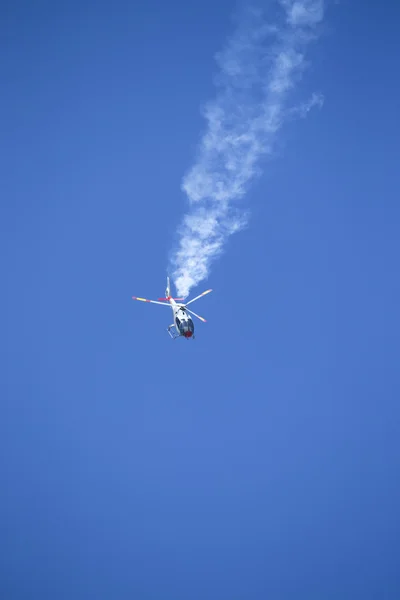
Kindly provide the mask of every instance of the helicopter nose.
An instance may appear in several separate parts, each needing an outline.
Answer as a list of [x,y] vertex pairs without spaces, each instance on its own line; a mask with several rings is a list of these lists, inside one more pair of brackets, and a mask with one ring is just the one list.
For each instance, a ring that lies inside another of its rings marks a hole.
[[188,338],[192,337],[192,333],[191,331],[187,331],[186,333],[185,331],[185,337]]

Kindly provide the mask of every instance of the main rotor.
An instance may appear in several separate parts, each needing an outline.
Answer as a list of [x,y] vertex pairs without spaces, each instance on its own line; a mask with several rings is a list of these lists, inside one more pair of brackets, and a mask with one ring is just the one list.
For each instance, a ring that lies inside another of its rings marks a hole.
[[191,304],[212,291],[212,289],[209,289],[189,301],[190,302],[185,303],[181,302],[186,298],[172,298],[171,295],[170,284],[170,280],[167,276],[167,286],[165,292],[166,295],[165,298],[160,298],[156,301],[138,297],[132,297],[132,299],[144,302],[162,305],[165,306],[171,306],[173,309],[179,307],[179,309],[183,309],[191,314],[200,320],[206,323],[206,320],[202,317],[187,307]]

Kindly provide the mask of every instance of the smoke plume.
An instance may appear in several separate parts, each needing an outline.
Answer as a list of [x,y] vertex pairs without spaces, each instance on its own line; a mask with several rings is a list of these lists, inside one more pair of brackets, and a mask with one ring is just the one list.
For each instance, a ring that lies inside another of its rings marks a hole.
[[305,53],[310,42],[316,39],[324,11],[323,0],[277,0],[279,14],[274,24],[267,22],[261,10],[248,9],[238,20],[236,31],[216,58],[219,69],[216,79],[216,96],[202,111],[207,124],[199,146],[195,162],[183,179],[182,188],[188,199],[189,208],[178,231],[179,239],[171,258],[172,271],[178,295],[186,297],[192,287],[208,277],[211,264],[221,253],[229,236],[246,226],[248,216],[241,200],[249,184],[260,172],[259,164],[261,159],[272,155],[277,134],[286,120],[296,115],[304,117],[313,106],[322,106],[323,97],[314,93],[308,102],[288,109],[287,105],[291,91],[299,81],[306,66]]

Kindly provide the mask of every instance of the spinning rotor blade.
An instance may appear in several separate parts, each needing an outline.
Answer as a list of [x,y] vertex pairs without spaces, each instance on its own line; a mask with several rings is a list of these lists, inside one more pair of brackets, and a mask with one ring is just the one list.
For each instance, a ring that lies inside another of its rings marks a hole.
[[136,297],[132,297],[132,299],[144,302],[157,304],[170,307],[170,304],[168,303],[155,301],[142,298]]
[[198,296],[191,300],[187,303],[184,305],[187,306],[198,299],[207,294],[211,292],[212,290],[213,289],[209,289]]
[[187,311],[195,316],[199,319],[204,322],[208,322],[205,319],[189,309],[186,309]]

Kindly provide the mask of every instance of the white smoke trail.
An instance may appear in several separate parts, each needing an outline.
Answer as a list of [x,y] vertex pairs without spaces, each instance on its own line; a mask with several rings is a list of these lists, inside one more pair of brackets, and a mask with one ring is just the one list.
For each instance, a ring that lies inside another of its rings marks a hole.
[[306,65],[305,52],[307,45],[316,38],[317,28],[323,17],[323,0],[277,0],[282,12],[282,23],[271,25],[266,23],[260,11],[250,10],[243,16],[236,32],[216,59],[220,70],[216,83],[217,89],[216,98],[205,106],[204,115],[208,126],[201,140],[197,160],[184,178],[182,187],[189,200],[190,208],[179,231],[179,244],[171,259],[174,279],[178,295],[186,297],[192,287],[208,276],[210,264],[221,252],[228,237],[245,226],[248,215],[234,202],[243,196],[249,183],[259,172],[257,164],[261,157],[271,155],[276,135],[286,119],[296,114],[304,117],[314,105],[322,105],[323,98],[315,93],[308,102],[287,111],[286,104],[289,92],[300,77]]

